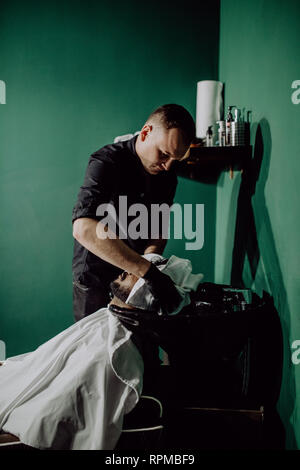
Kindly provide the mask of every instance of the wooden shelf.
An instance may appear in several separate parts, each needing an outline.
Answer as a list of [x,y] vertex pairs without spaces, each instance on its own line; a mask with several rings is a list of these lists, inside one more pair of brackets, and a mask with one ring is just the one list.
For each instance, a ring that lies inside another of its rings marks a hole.
[[252,146],[248,145],[247,146],[209,147],[191,147],[190,151],[190,155],[188,159],[182,162],[176,162],[176,171],[179,176],[210,184],[215,184],[220,176],[221,172],[229,170],[241,170],[245,169],[251,160],[252,152]]

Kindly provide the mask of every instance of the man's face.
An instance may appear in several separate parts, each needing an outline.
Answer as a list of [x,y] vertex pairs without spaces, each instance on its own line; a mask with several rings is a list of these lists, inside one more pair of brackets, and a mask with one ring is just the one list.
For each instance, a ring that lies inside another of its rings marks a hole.
[[162,171],[167,171],[170,169],[171,165],[174,160],[180,160],[187,156],[189,150],[189,146],[183,140],[181,132],[179,129],[175,128],[167,130],[160,124],[146,124],[139,135],[136,144],[136,150],[146,171],[154,176]]
[[123,271],[115,280],[110,283],[110,288],[114,296],[121,300],[122,302],[126,301],[134,285],[138,279],[137,277],[130,273]]

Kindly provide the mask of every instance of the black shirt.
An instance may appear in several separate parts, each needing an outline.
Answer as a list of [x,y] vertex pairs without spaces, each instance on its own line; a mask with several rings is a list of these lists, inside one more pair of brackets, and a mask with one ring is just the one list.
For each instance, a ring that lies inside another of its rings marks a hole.
[[[151,238],[150,205],[166,203],[172,205],[177,185],[177,177],[175,172],[172,168],[168,171],[163,171],[156,175],[150,175],[144,168],[139,157],[135,151],[136,136],[129,140],[105,146],[94,153],[90,156],[83,184],[80,188],[75,206],[72,215],[72,224],[77,218],[86,217],[101,221],[104,217],[97,215],[97,209],[100,204],[110,203],[114,206],[118,216],[119,196],[127,196],[127,208],[136,203],[143,203],[148,209],[148,228],[149,238]],[[120,274],[120,269],[104,261],[83,247],[75,238],[72,267],[73,273],[73,279],[87,286],[99,281],[107,289],[110,282]],[[139,238],[133,239],[126,233],[127,238],[121,240],[141,255],[149,243],[148,239]],[[138,211],[134,216],[128,216],[127,228],[133,219],[140,215]]]

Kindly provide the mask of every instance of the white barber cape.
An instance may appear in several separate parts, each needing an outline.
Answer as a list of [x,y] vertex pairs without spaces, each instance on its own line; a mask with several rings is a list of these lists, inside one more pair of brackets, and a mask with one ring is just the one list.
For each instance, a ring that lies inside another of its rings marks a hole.
[[129,413],[138,401],[142,390],[143,378],[143,360],[138,350],[130,339],[132,333],[125,327],[106,308],[102,308],[68,328],[32,352],[7,359],[0,369],[0,429],[17,436],[24,444],[43,449],[98,450],[110,450],[114,448],[121,434],[124,414]]
[[[0,368],[0,429],[17,436],[24,444],[43,449],[96,450],[110,450],[114,449],[121,434],[124,415],[130,412],[137,403],[142,392],[144,365],[142,357],[130,338],[132,334],[107,308],[102,308],[68,328],[32,352],[9,358]],[[174,314],[190,302],[189,292],[197,288],[203,276],[202,274],[192,274],[191,261],[171,256],[166,265],[157,267],[171,277],[182,297],[182,302]],[[126,302],[134,306],[146,309],[151,308],[152,297],[144,281],[139,279]],[[164,258],[156,254],[143,255],[151,261]]]

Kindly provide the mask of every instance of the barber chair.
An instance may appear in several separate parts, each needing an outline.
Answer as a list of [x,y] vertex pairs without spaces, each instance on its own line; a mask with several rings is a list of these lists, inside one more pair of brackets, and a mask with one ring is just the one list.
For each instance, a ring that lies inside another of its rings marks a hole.
[[[200,448],[257,448],[270,447],[266,435],[266,417],[270,417],[269,422],[278,422],[275,407],[279,395],[281,379],[282,343],[280,322],[271,297],[265,293],[261,298],[249,290],[211,283],[202,283],[196,292],[191,293],[191,303],[175,315],[163,315],[138,309],[130,310],[111,305],[110,310],[125,326],[133,331],[132,338],[142,355],[145,365],[143,394],[138,404],[124,419],[123,432],[116,448],[120,450],[127,449]],[[159,346],[168,354],[169,365],[162,364],[157,355]],[[281,447],[280,438],[270,438],[276,448]],[[225,437],[235,426],[236,431],[229,440]]]

